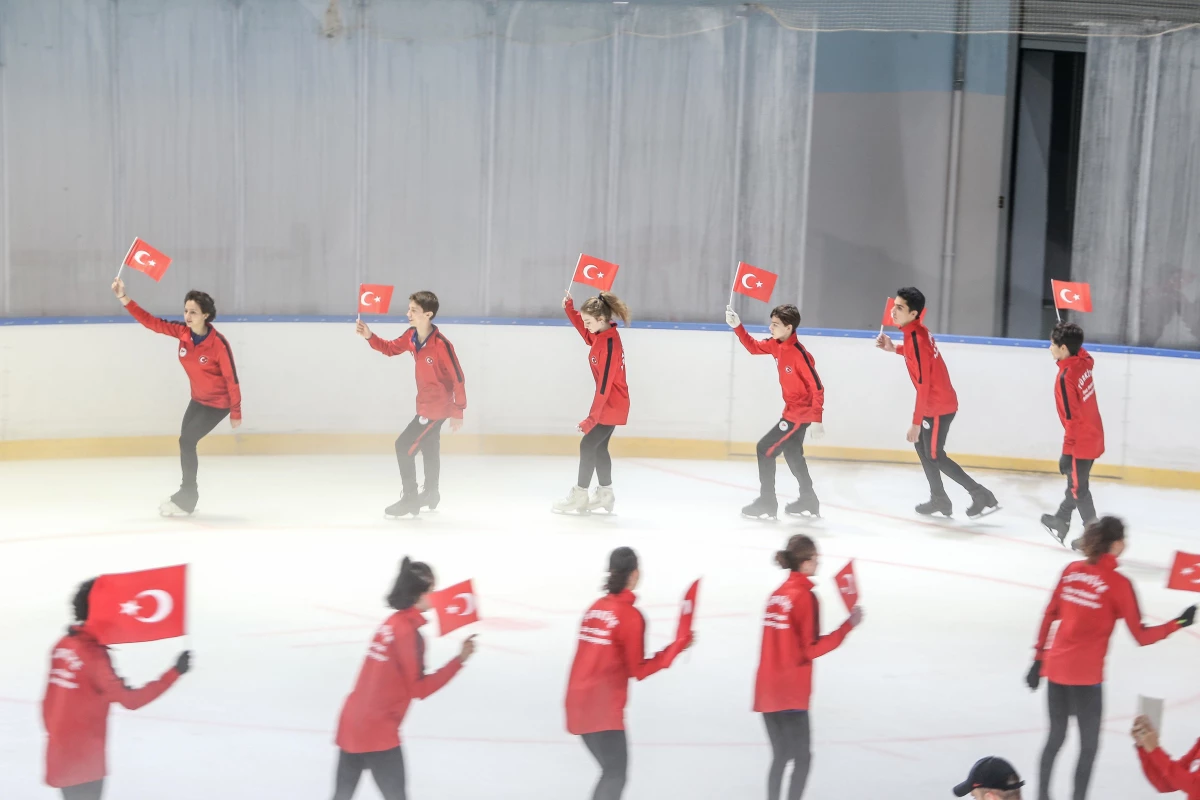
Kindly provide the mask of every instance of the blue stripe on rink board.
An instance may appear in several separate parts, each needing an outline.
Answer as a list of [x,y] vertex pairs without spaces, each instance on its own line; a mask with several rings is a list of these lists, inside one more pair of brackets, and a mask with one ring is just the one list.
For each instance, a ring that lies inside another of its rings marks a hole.
[[[0,318],[0,327],[99,324],[137,324],[129,315],[86,317],[24,317]],[[569,327],[571,323],[565,318],[520,318],[444,317],[437,320],[438,325],[471,325]],[[248,316],[222,316],[219,323],[352,323],[358,318],[354,315],[252,315]],[[1189,359],[1200,359],[1200,351],[1087,343],[1086,350],[1097,352]],[[1047,340],[1018,339],[998,337],[964,336],[934,333],[938,342],[1026,348],[1047,348]],[[723,323],[698,323],[655,321],[644,321],[631,324],[636,329],[729,332],[729,327]],[[874,339],[879,331],[815,328],[800,328],[797,332],[800,336],[869,339]],[[365,318],[371,324],[407,325],[405,317],[371,315]],[[767,327],[758,325],[746,325],[748,331],[765,335]],[[896,329],[888,328],[893,335],[898,335]],[[181,317],[165,317],[182,321]]]

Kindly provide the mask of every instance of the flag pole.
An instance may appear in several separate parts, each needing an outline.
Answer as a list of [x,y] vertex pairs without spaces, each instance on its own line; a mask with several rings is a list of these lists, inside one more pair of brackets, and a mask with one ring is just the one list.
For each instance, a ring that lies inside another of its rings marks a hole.
[[132,254],[137,242],[136,236],[133,243],[131,243],[130,247],[118,270],[118,272],[114,280],[119,280],[123,271],[124,266]]
[[568,283],[568,285],[565,290],[564,294],[569,294],[572,286],[574,282],[573,278],[576,270],[578,269],[579,259],[582,259],[584,254],[580,253],[576,266],[572,269]]
[[741,262],[735,265],[735,271],[731,283],[731,289],[727,308],[731,308],[737,280],[737,273],[740,266]]
[[[879,332],[878,336],[881,337],[884,333],[884,329],[885,325],[881,323],[880,331]],[[890,295],[885,301],[886,302],[891,300],[891,299]]]

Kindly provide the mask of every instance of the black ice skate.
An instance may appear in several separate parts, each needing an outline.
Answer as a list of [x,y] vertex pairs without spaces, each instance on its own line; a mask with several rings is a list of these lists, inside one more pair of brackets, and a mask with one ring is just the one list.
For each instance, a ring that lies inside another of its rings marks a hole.
[[744,517],[758,519],[768,518],[773,519],[777,519],[778,504],[776,498],[772,497],[763,497],[761,496],[752,503],[744,507],[741,512]]
[[1072,541],[1070,546],[1072,550],[1078,552],[1082,552],[1083,550],[1082,546],[1084,537],[1081,536],[1076,538]]
[[1000,507],[993,493],[985,488],[981,487],[976,492],[972,494],[972,502],[966,513],[969,519],[977,519],[1000,510]]
[[1041,515],[1041,524],[1062,546],[1067,546],[1065,541],[1070,525],[1069,521],[1064,520],[1056,515],[1048,514]]
[[181,488],[166,501],[159,505],[160,515],[167,517],[178,516],[189,516],[193,514],[198,502],[198,493],[195,489],[189,490]]
[[785,513],[794,516],[801,516],[815,519],[820,517],[820,504],[818,499],[815,495],[812,494],[803,496],[785,506]]
[[418,496],[418,500],[421,508],[427,508],[431,511],[435,510],[440,502],[440,494],[437,488],[422,487],[422,490]]
[[415,518],[419,515],[421,506],[419,495],[409,492],[405,492],[399,501],[386,508],[384,512],[385,517],[391,519],[397,519],[410,515]]
[[952,515],[953,505],[947,496],[933,497],[929,500],[915,507],[916,512],[924,516],[931,516],[938,512],[949,519]]

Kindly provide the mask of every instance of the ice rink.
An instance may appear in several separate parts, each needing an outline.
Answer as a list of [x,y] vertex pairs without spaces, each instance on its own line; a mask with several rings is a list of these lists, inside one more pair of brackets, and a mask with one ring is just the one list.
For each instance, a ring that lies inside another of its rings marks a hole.
[[[811,532],[822,551],[818,585],[826,631],[844,617],[831,576],[854,557],[867,618],[841,648],[816,662],[813,714],[814,767],[806,798],[945,798],[976,758],[993,753],[1011,759],[1036,795],[1036,763],[1045,732],[1044,690],[1033,695],[1023,683],[1044,604],[1061,568],[1074,557],[1038,527],[1038,515],[1056,509],[1063,483],[1057,476],[978,472],[1003,505],[1002,512],[977,522],[916,519],[911,507],[929,494],[919,467],[813,461],[812,471],[826,518],[817,523],[743,521],[737,511],[757,494],[753,462],[615,460],[616,517],[565,518],[548,511],[574,480],[574,458],[445,456],[440,510],[407,522],[381,518],[400,490],[393,459],[373,457],[201,457],[201,505],[193,519],[161,519],[155,509],[178,483],[176,459],[0,462],[0,609],[0,799],[21,800],[58,796],[44,786],[40,708],[50,649],[69,621],[68,602],[78,582],[98,574],[186,562],[192,565],[188,640],[121,646],[112,653],[119,672],[133,685],[158,677],[185,645],[194,651],[194,669],[158,701],[135,713],[113,710],[109,742],[109,799],[251,800],[329,797],[336,754],[331,738],[342,700],[352,686],[400,559],[407,554],[432,564],[442,585],[473,577],[482,612],[476,657],[442,692],[413,706],[403,728],[411,797],[423,800],[588,798],[598,771],[580,742],[564,732],[562,702],[579,618],[597,595],[611,548],[634,546],[643,562],[639,602],[649,622],[648,647],[658,649],[673,635],[679,601],[690,580],[702,575],[695,646],[672,667],[633,688],[626,717],[631,745],[629,800],[762,796],[769,755],[761,719],[750,711],[764,600],[785,577],[770,557],[793,531]],[[1138,693],[1166,698],[1164,747],[1178,757],[1200,734],[1200,644],[1194,628],[1140,651],[1120,624],[1108,660],[1104,733],[1091,798],[1157,797],[1143,777],[1127,733]],[[1135,582],[1148,623],[1169,619],[1197,597],[1163,589],[1170,555],[1195,546],[1196,493],[1143,488],[1096,480],[1097,509],[1125,516],[1131,530],[1123,571]],[[470,629],[439,639],[428,625],[427,670],[442,665]],[[1066,799],[1078,745],[1073,728],[1056,768],[1056,797]],[[957,515],[963,516],[967,495],[951,485]],[[357,797],[379,797],[367,778]],[[781,463],[780,487],[793,485]]]

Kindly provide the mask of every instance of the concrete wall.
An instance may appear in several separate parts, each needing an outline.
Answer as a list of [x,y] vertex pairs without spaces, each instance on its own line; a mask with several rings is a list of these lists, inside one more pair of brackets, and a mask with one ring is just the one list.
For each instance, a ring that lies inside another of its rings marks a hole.
[[[172,340],[123,321],[103,324],[7,325],[0,329],[0,456],[12,458],[83,455],[172,454],[189,388]],[[413,365],[408,355],[386,360],[355,336],[350,319],[338,322],[227,322],[219,326],[235,350],[243,394],[244,423],[236,436],[223,424],[204,445],[220,452],[389,452],[393,438],[414,414]],[[718,457],[753,453],[753,444],[780,416],[782,404],[772,359],[748,355],[726,327],[664,326],[634,328],[623,333],[632,406],[629,423],[613,440],[617,454]],[[463,432],[443,435],[446,449],[476,452],[574,453],[577,448],[576,424],[587,414],[593,388],[582,340],[563,320],[508,324],[500,320],[464,324],[446,320],[441,329],[455,343],[467,380],[468,408]],[[1063,435],[1054,407],[1055,366],[1042,343],[940,337],[939,346],[954,381],[962,406],[947,448],[970,464],[1009,468],[1055,470]],[[1108,450],[1096,472],[1162,484],[1200,486],[1200,422],[1192,407],[1200,391],[1200,359],[1111,350],[1096,352],[1096,387],[1106,426]],[[916,461],[905,439],[915,396],[901,358],[874,349],[870,332],[805,332],[826,389],[826,438],[811,453],[841,458]],[[395,321],[372,324],[382,336],[397,337],[405,328]]]

